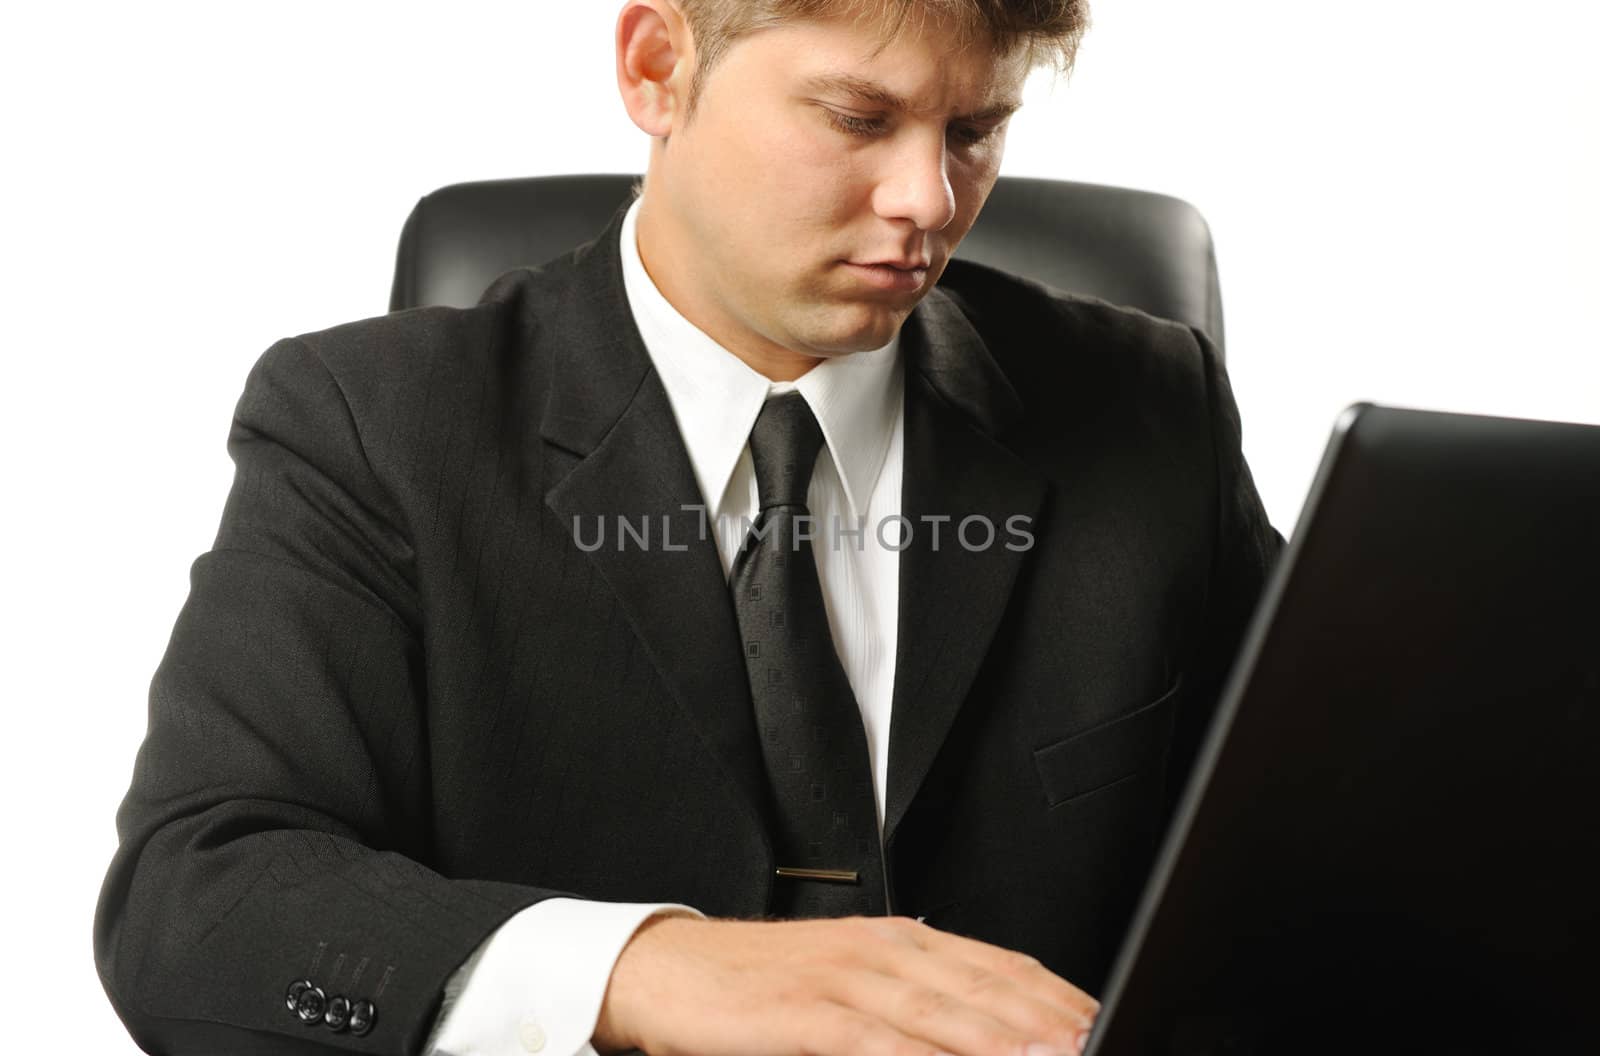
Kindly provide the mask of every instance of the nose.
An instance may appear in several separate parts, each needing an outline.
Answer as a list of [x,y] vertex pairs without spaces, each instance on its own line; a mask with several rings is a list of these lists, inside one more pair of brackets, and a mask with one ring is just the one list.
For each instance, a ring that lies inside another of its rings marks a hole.
[[947,148],[942,136],[927,137],[919,135],[905,137],[898,149],[884,153],[885,170],[878,181],[874,196],[874,209],[879,215],[889,219],[908,218],[922,231],[940,231],[954,219],[956,208],[947,169]]

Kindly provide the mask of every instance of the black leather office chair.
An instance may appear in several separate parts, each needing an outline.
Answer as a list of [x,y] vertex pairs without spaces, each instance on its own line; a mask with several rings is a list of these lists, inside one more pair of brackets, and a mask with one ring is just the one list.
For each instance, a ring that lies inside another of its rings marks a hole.
[[[1088,294],[1202,328],[1221,350],[1224,342],[1222,308],[1213,246],[1208,226],[1195,208],[1182,200],[1143,191],[1053,180],[1001,177],[957,254],[1072,292]],[[471,307],[494,278],[513,267],[543,263],[596,236],[630,192],[632,174],[539,177],[454,184],[422,197],[406,220],[399,247],[389,310],[435,304]]]

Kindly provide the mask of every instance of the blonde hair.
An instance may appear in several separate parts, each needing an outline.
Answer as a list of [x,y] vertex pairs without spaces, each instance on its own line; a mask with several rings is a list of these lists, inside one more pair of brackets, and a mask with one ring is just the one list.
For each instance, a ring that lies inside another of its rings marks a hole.
[[1009,54],[1016,46],[1024,46],[1028,70],[1049,64],[1059,75],[1069,74],[1088,21],[1088,0],[673,0],[689,27],[695,43],[696,61],[685,118],[690,121],[708,76],[737,40],[754,32],[800,21],[847,17],[874,28],[880,40],[876,55],[914,21],[919,28],[929,18],[940,20],[954,30],[959,48],[984,40],[996,55]]

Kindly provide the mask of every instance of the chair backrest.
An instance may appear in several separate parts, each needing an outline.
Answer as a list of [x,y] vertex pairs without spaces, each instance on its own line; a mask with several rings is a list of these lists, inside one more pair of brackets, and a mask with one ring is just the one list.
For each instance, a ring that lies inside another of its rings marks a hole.
[[[1224,342],[1222,310],[1214,250],[1208,226],[1194,206],[1175,198],[1143,191],[1054,180],[1002,176],[955,256],[985,263],[1066,291],[1087,294],[1202,328],[1221,350]],[[544,263],[595,237],[629,194],[635,175],[606,174],[537,177],[454,184],[422,197],[407,218],[400,242],[389,310],[422,305],[472,306],[497,275],[518,266]]]

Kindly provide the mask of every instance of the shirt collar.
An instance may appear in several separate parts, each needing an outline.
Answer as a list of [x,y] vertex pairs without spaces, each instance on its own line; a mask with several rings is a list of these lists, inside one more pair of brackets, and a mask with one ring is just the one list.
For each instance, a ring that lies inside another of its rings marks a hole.
[[799,390],[821,426],[826,446],[840,475],[853,518],[864,515],[888,448],[896,405],[895,383],[900,341],[899,331],[881,348],[824,359],[794,382],[774,382],[754,370],[685,318],[662,294],[644,268],[636,243],[638,199],[629,206],[620,232],[623,281],[630,309],[647,351],[667,393],[710,517],[718,517],[727,486],[767,395]]

